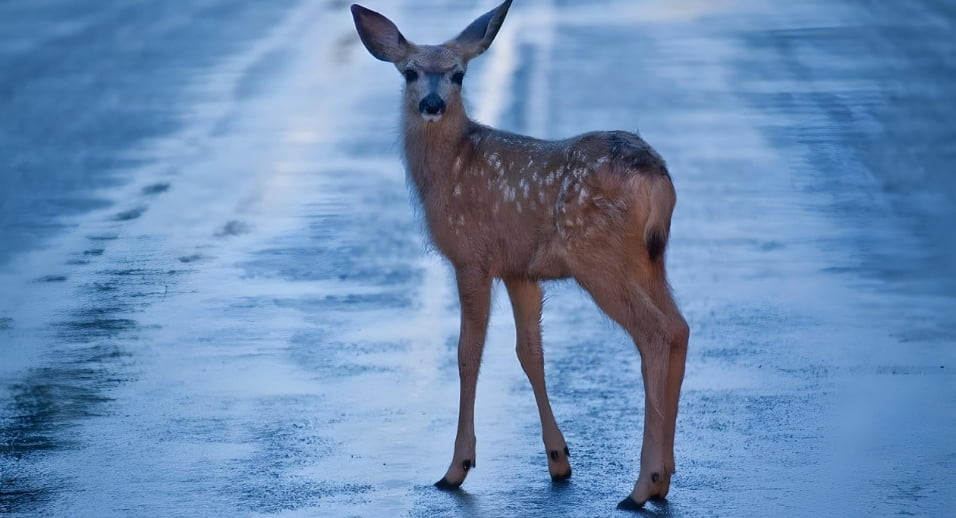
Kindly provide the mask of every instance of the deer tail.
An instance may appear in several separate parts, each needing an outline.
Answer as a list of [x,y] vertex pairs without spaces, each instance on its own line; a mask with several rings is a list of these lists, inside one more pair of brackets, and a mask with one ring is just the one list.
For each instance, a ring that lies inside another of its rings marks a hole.
[[647,192],[649,197],[648,203],[649,209],[644,231],[645,246],[652,261],[657,261],[662,258],[668,242],[672,214],[676,203],[676,194],[669,175],[666,174],[652,178]]

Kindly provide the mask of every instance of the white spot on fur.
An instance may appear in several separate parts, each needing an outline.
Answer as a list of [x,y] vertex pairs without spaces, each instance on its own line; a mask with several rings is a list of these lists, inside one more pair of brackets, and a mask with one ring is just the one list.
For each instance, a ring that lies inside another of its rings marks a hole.
[[557,182],[560,177],[560,170],[555,170],[548,173],[546,177],[546,182],[548,185],[552,185]]
[[587,199],[589,192],[587,188],[586,187],[582,187],[578,194],[578,203],[579,203],[583,204]]
[[570,190],[571,185],[573,180],[572,176],[567,176],[562,180],[561,189],[562,194],[568,193]]
[[502,162],[500,156],[496,153],[492,153],[487,156],[487,161],[490,166],[496,170],[499,174],[503,173]]
[[462,193],[462,188],[461,184],[456,184],[456,185],[453,191],[453,195],[456,197],[460,197]]

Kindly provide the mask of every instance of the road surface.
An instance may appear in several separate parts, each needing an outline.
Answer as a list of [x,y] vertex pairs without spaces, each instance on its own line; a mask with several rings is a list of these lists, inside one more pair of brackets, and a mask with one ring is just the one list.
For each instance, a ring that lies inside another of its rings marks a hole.
[[[407,191],[396,142],[401,76],[366,53],[354,33],[347,3],[339,0],[139,2],[7,0],[0,8],[0,417],[0,513],[19,516],[606,516],[637,476],[643,409],[639,359],[633,346],[573,283],[549,284],[544,320],[546,370],[555,413],[572,450],[573,480],[556,486],[549,479],[531,389],[517,363],[507,298],[498,286],[477,401],[478,466],[458,493],[434,489],[451,455],[457,408],[457,304],[449,268],[428,249]],[[947,516],[956,505],[956,243],[955,125],[956,9],[947,1],[805,1],[526,0],[517,2],[492,50],[475,62],[465,83],[472,115],[488,124],[553,139],[596,129],[637,130],[666,157],[680,195],[668,255],[671,283],[693,330],[676,444],[678,467],[668,504],[647,504],[650,516]],[[369,7],[388,13],[414,41],[442,42],[492,6],[489,2],[368,0]]]

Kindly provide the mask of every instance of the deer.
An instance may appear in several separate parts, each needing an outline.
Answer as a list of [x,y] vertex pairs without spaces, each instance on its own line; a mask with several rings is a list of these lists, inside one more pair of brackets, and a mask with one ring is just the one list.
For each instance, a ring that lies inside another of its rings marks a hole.
[[617,505],[619,509],[640,510],[647,500],[666,498],[675,466],[673,449],[680,391],[684,373],[690,329],[673,298],[665,273],[665,253],[677,195],[664,159],[638,135],[623,131],[590,132],[564,140],[548,141],[491,128],[469,119],[463,101],[463,83],[469,62],[490,48],[513,2],[507,0],[468,25],[457,37],[439,45],[419,45],[407,40],[392,21],[379,13],[353,3],[351,11],[360,40],[374,58],[393,64],[405,80],[401,108],[401,136],[407,178],[419,205],[431,243],[453,268],[460,304],[460,331],[457,349],[459,380],[459,410],[452,462],[435,487],[456,491],[476,464],[474,414],[477,379],[489,321],[493,281],[502,280],[511,301],[516,330],[516,351],[521,367],[529,379],[538,410],[549,473],[556,484],[571,477],[570,452],[554,417],[545,382],[541,324],[544,281],[574,279],[604,313],[630,334],[640,355],[645,404],[639,475],[630,494]]

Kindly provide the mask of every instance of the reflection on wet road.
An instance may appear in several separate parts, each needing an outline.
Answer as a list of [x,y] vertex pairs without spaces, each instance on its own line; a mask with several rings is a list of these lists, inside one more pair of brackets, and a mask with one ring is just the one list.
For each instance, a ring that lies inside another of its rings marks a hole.
[[[498,293],[477,401],[478,468],[458,494],[432,489],[451,452],[457,408],[457,301],[446,266],[427,251],[405,187],[396,141],[399,76],[359,48],[345,1],[119,3],[12,0],[0,7],[0,304],[0,511],[14,516],[351,515],[604,516],[627,491],[637,471],[643,406],[637,353],[576,286],[550,285],[544,320],[546,365],[554,410],[573,452],[574,479],[560,486],[549,481],[532,392],[515,358],[507,298]],[[956,244],[946,223],[956,218],[952,76],[956,11],[943,0],[763,2],[529,0],[517,3],[492,51],[475,62],[465,83],[475,116],[484,122],[553,139],[597,128],[636,129],[667,158],[680,195],[669,256],[672,285],[693,329],[677,442],[678,467],[669,504],[649,504],[653,515],[945,515],[956,503],[956,361]],[[417,41],[441,41],[491,4],[469,0],[425,8],[412,1],[367,2],[389,14]]]

